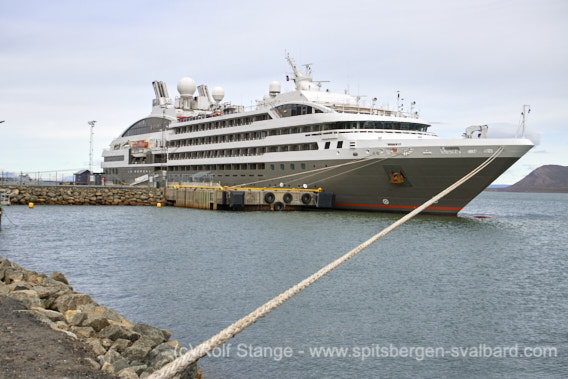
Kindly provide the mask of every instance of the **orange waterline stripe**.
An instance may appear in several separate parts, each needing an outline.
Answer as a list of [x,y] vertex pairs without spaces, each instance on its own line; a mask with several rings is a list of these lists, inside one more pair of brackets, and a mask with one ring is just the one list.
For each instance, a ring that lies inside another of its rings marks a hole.
[[[372,204],[363,204],[341,203],[334,203],[334,205],[339,206],[365,207],[373,207],[392,208],[396,208],[415,209],[419,207],[415,206],[394,205]],[[462,210],[462,208],[452,207],[429,207],[425,209],[442,210]]]

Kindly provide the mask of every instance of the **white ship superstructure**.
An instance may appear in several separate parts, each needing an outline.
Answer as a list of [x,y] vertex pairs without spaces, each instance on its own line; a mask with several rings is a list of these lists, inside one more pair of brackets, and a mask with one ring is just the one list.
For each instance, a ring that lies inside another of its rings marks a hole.
[[223,103],[224,89],[217,87],[210,93],[206,85],[197,86],[192,79],[184,78],[178,82],[179,97],[172,101],[163,82],[154,82],[155,97],[151,114],[133,124],[104,151],[103,167],[107,180],[115,184],[140,184],[175,183],[204,178],[229,186],[244,185],[263,187],[279,186],[284,187],[319,188],[335,193],[335,208],[391,211],[409,211],[458,179],[497,151],[501,151],[499,157],[478,176],[428,210],[432,213],[456,213],[534,145],[527,139],[486,139],[487,126],[469,127],[462,138],[442,139],[427,130],[430,125],[419,117],[413,108],[406,114],[399,105],[393,110],[377,106],[376,99],[366,104],[359,98],[346,93],[337,93],[321,90],[321,84],[312,80],[310,65],[301,73],[289,57],[295,91],[282,93],[280,82],[271,82],[267,95],[252,109]]

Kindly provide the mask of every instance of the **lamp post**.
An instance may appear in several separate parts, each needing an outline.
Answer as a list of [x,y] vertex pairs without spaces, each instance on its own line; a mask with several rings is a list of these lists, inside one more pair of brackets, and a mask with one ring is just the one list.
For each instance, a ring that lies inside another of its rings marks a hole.
[[93,174],[92,173],[93,167],[93,142],[94,128],[96,121],[92,120],[94,121],[89,121],[88,123],[90,126],[90,144],[89,163],[89,171],[90,171],[89,175]]

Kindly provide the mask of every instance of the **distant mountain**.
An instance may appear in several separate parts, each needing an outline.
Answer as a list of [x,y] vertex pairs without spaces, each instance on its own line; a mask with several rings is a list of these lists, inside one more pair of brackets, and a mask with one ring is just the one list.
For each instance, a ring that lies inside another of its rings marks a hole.
[[491,188],[490,191],[509,192],[539,192],[562,193],[568,193],[568,166],[550,165],[545,165],[536,169],[520,181],[510,186],[503,188]]

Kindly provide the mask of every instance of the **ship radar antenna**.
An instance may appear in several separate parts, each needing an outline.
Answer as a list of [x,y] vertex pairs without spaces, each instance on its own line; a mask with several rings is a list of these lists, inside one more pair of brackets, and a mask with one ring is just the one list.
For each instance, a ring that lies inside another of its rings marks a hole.
[[93,171],[93,142],[94,128],[96,122],[98,122],[94,120],[92,121],[87,121],[90,126],[90,143],[89,162],[89,169],[91,175]]

